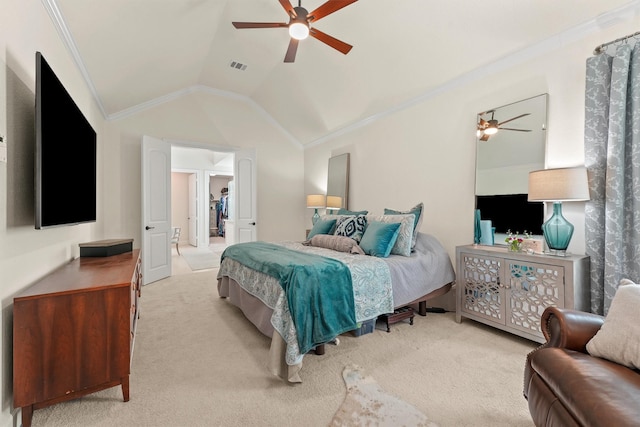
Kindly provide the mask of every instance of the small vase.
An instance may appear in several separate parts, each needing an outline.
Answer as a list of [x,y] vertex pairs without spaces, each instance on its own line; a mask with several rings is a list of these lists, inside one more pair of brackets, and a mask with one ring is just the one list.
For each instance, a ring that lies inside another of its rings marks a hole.
[[474,244],[479,244],[481,240],[481,213],[479,209],[475,209],[474,220]]
[[510,243],[508,246],[508,251],[511,252],[521,252],[522,248],[522,247],[521,243],[517,242],[513,242],[515,243]]

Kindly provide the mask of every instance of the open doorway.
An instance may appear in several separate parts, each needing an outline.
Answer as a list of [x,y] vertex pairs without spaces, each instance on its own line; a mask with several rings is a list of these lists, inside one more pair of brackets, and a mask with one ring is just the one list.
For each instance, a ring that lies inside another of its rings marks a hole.
[[[251,242],[257,240],[257,182],[256,177],[257,165],[255,148],[242,149],[238,148],[209,146],[201,143],[164,140],[146,135],[142,139],[142,208],[143,216],[142,233],[143,237],[141,248],[145,258],[143,264],[145,285],[172,275],[172,254],[176,245],[171,243],[173,222],[172,213],[172,172],[188,174],[188,182],[195,184],[188,189],[195,189],[183,205],[191,206],[193,200],[195,223],[189,230],[188,220],[193,218],[187,213],[185,236],[194,234],[193,244],[186,246],[198,249],[209,248],[209,224],[210,197],[208,185],[204,185],[208,180],[211,173],[222,167],[223,162],[215,156],[223,156],[231,166],[219,173],[235,177],[229,184],[230,194],[229,209],[230,221],[224,224],[227,230],[224,240],[228,240],[229,230],[233,230],[233,243]],[[176,216],[175,221],[180,221]]]
[[209,231],[210,241],[220,242],[220,239],[211,240],[217,237],[228,240],[228,243],[232,243],[232,230],[230,230],[227,223],[232,216],[230,213],[230,195],[233,185],[233,176],[220,174],[211,173],[209,177]]
[[190,273],[194,271],[216,268],[219,263],[219,257],[227,244],[226,223],[229,219],[228,196],[229,183],[233,181],[233,171],[234,153],[219,152],[207,149],[172,145],[171,150],[171,216],[172,226],[181,229],[179,242],[172,250],[172,274]]

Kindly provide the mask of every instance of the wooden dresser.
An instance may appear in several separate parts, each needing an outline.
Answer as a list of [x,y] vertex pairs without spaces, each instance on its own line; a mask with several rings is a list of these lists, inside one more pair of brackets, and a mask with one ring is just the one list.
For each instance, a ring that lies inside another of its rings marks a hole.
[[124,402],[129,401],[129,373],[139,306],[141,279],[140,250],[134,251],[107,257],[81,257],[61,267],[15,296],[13,308],[13,381],[14,407],[22,408],[22,423],[24,427],[30,427],[34,410],[121,384]]

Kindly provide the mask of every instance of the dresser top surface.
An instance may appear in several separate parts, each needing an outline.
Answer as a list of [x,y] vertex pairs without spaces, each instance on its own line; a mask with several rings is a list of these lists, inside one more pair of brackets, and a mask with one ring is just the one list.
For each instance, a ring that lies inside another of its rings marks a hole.
[[69,293],[92,290],[121,285],[122,286],[130,286],[135,267],[139,260],[139,248],[132,251],[107,257],[80,257],[65,264],[60,267],[17,294],[14,298],[14,302],[23,299],[29,299],[52,294]]
[[559,262],[564,261],[570,262],[577,261],[589,258],[587,255],[579,254],[568,254],[565,256],[560,256],[547,253],[540,254],[538,253],[531,254],[524,252],[510,252],[506,245],[493,245],[469,244],[469,245],[456,246],[456,253],[465,252],[479,253],[489,256],[496,256],[512,258],[522,258],[527,257],[528,259],[537,258],[541,261],[548,260],[554,260]]

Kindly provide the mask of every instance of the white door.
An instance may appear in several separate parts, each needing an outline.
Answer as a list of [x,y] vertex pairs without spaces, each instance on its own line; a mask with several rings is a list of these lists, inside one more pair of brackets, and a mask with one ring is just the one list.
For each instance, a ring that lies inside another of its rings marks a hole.
[[189,226],[188,238],[189,244],[196,247],[198,246],[198,213],[197,178],[197,174],[189,174],[188,181],[188,228]]
[[147,284],[162,279],[171,275],[171,251],[170,247],[171,231],[171,148],[170,144],[156,138],[144,135],[142,143],[142,231],[143,283]]
[[257,214],[256,191],[256,154],[255,150],[243,150],[235,153],[234,166],[234,191],[232,197],[233,208],[234,236],[235,242],[240,243],[253,241],[257,241],[257,227],[256,222]]

